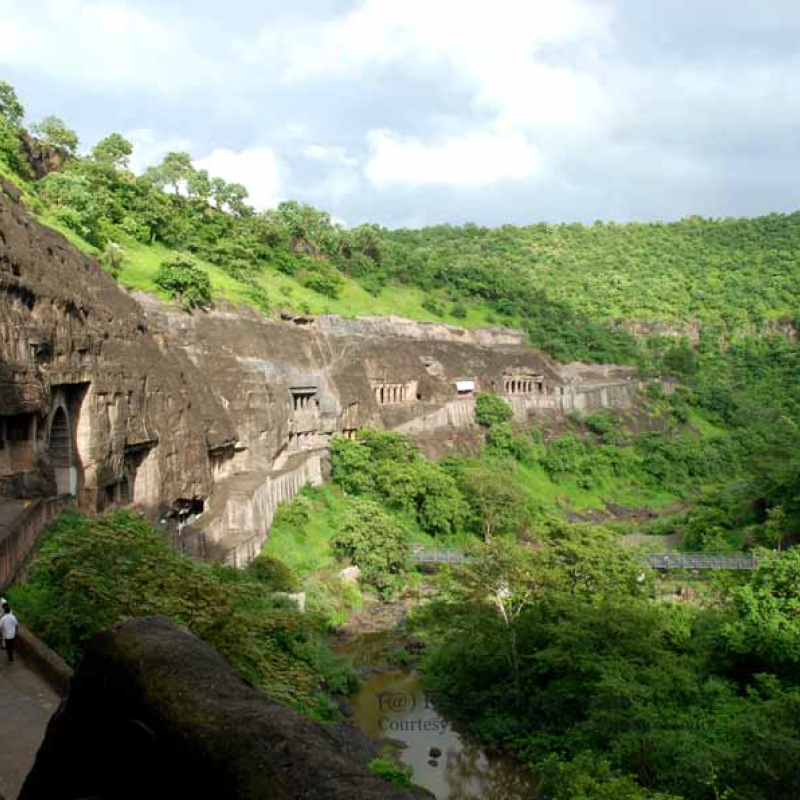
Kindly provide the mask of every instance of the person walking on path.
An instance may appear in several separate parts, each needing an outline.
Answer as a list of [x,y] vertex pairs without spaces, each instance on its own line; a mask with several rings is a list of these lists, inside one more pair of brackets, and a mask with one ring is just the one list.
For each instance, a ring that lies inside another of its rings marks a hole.
[[[5,607],[9,604],[5,597],[0,597],[0,620],[2,617],[5,612]],[[5,641],[2,635],[2,633],[0,630],[0,649],[5,650]]]
[[3,602],[3,614],[0,618],[0,633],[5,643],[5,647],[9,664],[13,663],[18,623],[17,619],[12,612],[9,603]]

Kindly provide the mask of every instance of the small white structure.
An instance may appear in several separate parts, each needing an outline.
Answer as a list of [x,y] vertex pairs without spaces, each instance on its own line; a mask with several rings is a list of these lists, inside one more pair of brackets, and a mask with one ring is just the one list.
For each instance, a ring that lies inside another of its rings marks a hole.
[[457,380],[455,384],[458,396],[461,397],[468,397],[473,395],[476,387],[474,380]]
[[356,565],[351,566],[343,569],[339,572],[339,576],[341,579],[350,583],[357,583],[360,579],[362,575],[361,569]]

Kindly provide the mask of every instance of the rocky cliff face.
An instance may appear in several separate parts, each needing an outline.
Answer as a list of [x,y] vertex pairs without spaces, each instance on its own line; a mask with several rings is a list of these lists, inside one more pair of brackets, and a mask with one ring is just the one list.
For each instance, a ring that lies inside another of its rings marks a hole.
[[159,332],[151,332],[141,308],[92,260],[73,248],[62,236],[34,222],[13,199],[13,191],[0,192],[0,486],[0,494],[75,493],[84,509],[95,510],[126,499],[150,506],[186,502],[207,496],[213,484],[209,450],[230,445],[236,437],[230,416],[210,391],[205,380],[180,348],[171,347]]
[[252,310],[224,305],[192,314],[147,295],[128,296],[95,262],[69,245],[61,236],[31,220],[7,186],[0,201],[0,497],[75,494],[82,508],[92,511],[131,503],[152,513],[173,514],[179,522],[173,543],[197,554],[242,564],[254,555],[263,543],[277,505],[293,496],[302,485],[323,480],[326,447],[332,435],[354,436],[361,427],[383,428],[425,435],[472,426],[476,392],[496,392],[506,398],[520,421],[542,409],[563,410],[628,405],[638,385],[630,371],[612,367],[576,365],[561,368],[525,344],[521,333],[502,329],[468,331],[443,325],[390,318],[342,319],[337,317],[268,319]]

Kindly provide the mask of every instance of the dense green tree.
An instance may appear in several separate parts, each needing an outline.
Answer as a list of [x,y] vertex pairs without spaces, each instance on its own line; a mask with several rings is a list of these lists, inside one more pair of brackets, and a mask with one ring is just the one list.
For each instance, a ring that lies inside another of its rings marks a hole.
[[79,139],[77,133],[66,125],[59,117],[50,115],[32,126],[31,129],[40,139],[45,144],[69,155],[76,155],[79,143]]
[[347,671],[341,669],[321,641],[315,619],[276,606],[270,596],[274,587],[263,583],[261,576],[227,567],[202,563],[171,551],[161,534],[134,515],[122,512],[92,520],[73,513],[63,515],[46,535],[37,561],[24,585],[15,587],[12,599],[32,628],[73,665],[79,662],[85,640],[106,627],[135,615],[163,615],[182,625],[223,653],[236,673],[277,700],[318,716],[330,714],[324,691],[347,691],[353,686]]
[[156,284],[165,291],[170,297],[180,300],[185,310],[210,305],[212,297],[211,285],[208,273],[203,270],[190,258],[180,255],[175,255],[162,262],[155,279]]
[[475,411],[475,419],[476,423],[484,427],[490,427],[494,424],[508,422],[512,417],[512,410],[508,403],[497,395],[490,393],[482,392],[477,395]]
[[245,201],[249,195],[247,188],[243,185],[239,183],[229,183],[227,186],[226,200],[228,208],[235,214],[244,215],[248,214],[251,210]]
[[212,193],[212,184],[207,170],[193,170],[188,174],[187,181],[187,190],[190,196],[202,202],[207,202]]
[[332,480],[345,491],[354,494],[365,494],[375,489],[375,478],[371,451],[363,442],[350,440],[336,436],[331,443],[332,473]]
[[490,542],[494,536],[510,536],[524,533],[531,521],[531,500],[505,472],[511,466],[498,461],[464,471],[462,479],[462,491],[477,527],[485,542]]
[[255,558],[249,566],[249,571],[256,580],[265,584],[272,590],[278,592],[296,592],[301,588],[297,577],[287,565],[279,559],[262,553]]
[[[541,777],[547,795],[567,798],[676,796],[692,800],[793,798],[800,773],[788,753],[800,752],[800,728],[797,715],[800,690],[763,673],[764,661],[752,661],[766,635],[781,651],[782,635],[773,640],[763,623],[753,648],[725,613],[651,603],[646,585],[602,573],[599,564],[610,565],[611,552],[584,531],[549,533],[524,556],[504,550],[505,541],[492,542],[497,554],[476,553],[468,566],[453,570],[444,592],[416,616],[429,644],[425,660],[426,680],[441,705],[454,704],[481,738],[497,746],[510,748]],[[729,648],[735,641],[743,649],[732,676],[724,672],[731,663],[716,652],[723,637]],[[764,581],[776,592],[797,579],[788,571]],[[746,626],[752,604],[743,593],[729,613],[738,618],[740,602]],[[513,603],[516,613],[503,612],[497,597]],[[746,693],[737,681],[746,675],[749,683]],[[593,575],[592,580],[575,582],[575,575]]]
[[160,164],[149,168],[145,173],[145,177],[154,185],[162,189],[167,186],[171,186],[176,195],[181,195],[181,186],[187,182],[194,169],[188,152],[168,152]]
[[119,133],[112,133],[101,140],[95,145],[91,152],[91,157],[95,160],[102,163],[110,165],[117,169],[127,169],[129,165],[129,159],[133,152],[133,145]]
[[800,550],[791,549],[783,553],[762,554],[759,568],[746,584],[730,591],[736,616],[724,626],[725,646],[738,657],[746,659],[758,658],[764,669],[795,676],[800,665]]
[[52,205],[56,217],[64,224],[92,244],[98,247],[104,245],[104,236],[102,230],[102,212],[96,193],[92,191],[92,186],[87,177],[76,172],[50,173],[39,184],[39,190],[42,197]]
[[361,569],[364,579],[386,596],[393,594],[397,589],[408,566],[409,550],[407,532],[374,501],[365,499],[358,499],[353,501],[342,516],[340,527],[332,541],[335,552],[341,556],[349,559]]
[[25,115],[25,110],[14,89],[10,84],[0,79],[0,118],[5,122],[13,129],[20,129]]
[[19,174],[27,173],[28,167],[22,155],[21,144],[22,123],[24,118],[24,108],[12,86],[4,81],[0,80],[0,158]]

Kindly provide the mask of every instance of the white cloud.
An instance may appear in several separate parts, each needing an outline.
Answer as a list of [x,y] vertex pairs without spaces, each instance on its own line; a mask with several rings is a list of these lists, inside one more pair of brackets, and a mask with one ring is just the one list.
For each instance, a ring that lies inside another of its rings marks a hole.
[[336,146],[331,146],[315,144],[311,144],[306,146],[302,152],[302,156],[308,160],[329,164],[352,167],[358,164],[358,159],[350,156],[344,148]]
[[[218,147],[200,158],[192,158],[195,168],[207,170],[211,177],[220,177],[229,182],[241,183],[249,190],[248,202],[259,209],[274,207],[284,197],[282,192],[281,169],[278,157],[273,149],[261,146],[235,151]],[[178,137],[159,138],[151,129],[134,129],[123,134],[134,146],[130,167],[134,173],[140,174],[148,167],[159,163],[168,152],[177,151],[193,152],[198,148],[191,140]]]
[[[288,84],[365,79],[382,68],[453,87],[470,97],[468,111],[476,120],[472,131],[442,140],[441,134],[414,139],[381,130],[367,135],[372,151],[365,173],[373,184],[437,184],[465,187],[484,186],[499,180],[532,178],[541,172],[543,150],[556,157],[561,150],[601,139],[610,127],[614,101],[596,75],[596,50],[611,38],[612,13],[610,3],[586,0],[497,0],[489,5],[483,0],[361,0],[353,9],[336,19],[305,25],[303,29],[270,25],[251,42],[239,45],[240,57],[247,62],[270,63]],[[558,57],[559,49],[568,48],[569,58]]]
[[182,28],[167,18],[156,19],[133,8],[133,4],[117,0],[4,0],[0,5],[0,64],[43,74],[57,81],[74,82],[89,88],[110,87],[119,90],[140,87],[156,91],[167,91],[211,80],[216,71],[206,54],[195,49]]
[[214,149],[210,154],[195,161],[195,166],[199,169],[206,169],[212,177],[217,176],[229,181],[243,184],[249,191],[249,203],[260,209],[273,208],[283,197],[279,160],[274,151],[266,147],[255,147],[238,151],[223,149]]
[[193,148],[190,140],[178,137],[171,137],[164,139],[159,139],[151,129],[142,128],[127,131],[122,135],[133,144],[133,153],[130,160],[130,168],[135,174],[140,174],[148,167],[159,163],[168,152],[179,151],[189,151]]
[[[434,69],[470,92],[474,110],[495,115],[503,124],[518,129],[589,129],[601,123],[605,92],[595,76],[595,50],[611,37],[612,12],[608,3],[583,0],[497,0],[489,4],[482,0],[362,0],[352,11],[337,19],[291,31],[270,25],[252,43],[240,46],[240,54],[247,61],[275,61],[287,82],[354,78],[375,69],[391,67],[427,77]],[[552,49],[569,46],[569,67],[556,62]]]
[[498,181],[532,180],[543,172],[543,161],[538,149],[519,134],[489,131],[475,132],[447,139],[437,144],[427,144],[415,139],[402,138],[388,131],[373,131],[368,134],[371,156],[365,168],[365,175],[374,186],[381,188],[396,185],[419,187],[429,185],[439,185],[463,189],[481,188]]

